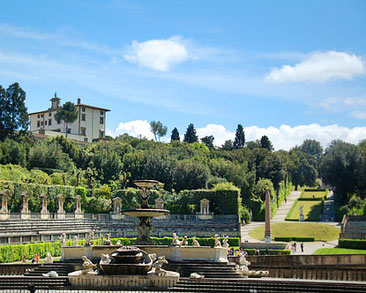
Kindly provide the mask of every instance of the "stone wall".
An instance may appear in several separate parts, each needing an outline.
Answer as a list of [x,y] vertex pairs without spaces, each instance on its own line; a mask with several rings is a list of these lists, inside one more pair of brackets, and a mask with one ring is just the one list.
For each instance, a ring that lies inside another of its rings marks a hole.
[[340,238],[351,239],[366,239],[366,215],[362,216],[359,216],[345,215],[342,220]]

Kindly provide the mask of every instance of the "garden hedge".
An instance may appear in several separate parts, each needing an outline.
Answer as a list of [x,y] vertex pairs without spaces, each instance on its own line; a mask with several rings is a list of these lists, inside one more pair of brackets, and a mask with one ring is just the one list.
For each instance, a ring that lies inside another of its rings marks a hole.
[[[269,249],[269,255],[289,255],[291,254],[291,250],[289,249]],[[249,255],[255,255],[255,250],[257,249],[245,249],[245,250],[248,254]],[[260,249],[260,255],[265,255],[265,249]]]
[[315,238],[313,237],[274,237],[274,241],[285,242],[297,241],[298,242],[314,242],[315,240]]
[[[59,241],[54,242],[47,242],[37,243],[21,244],[11,245],[13,244],[0,245],[0,263],[6,263],[20,261],[25,257],[27,259],[32,259],[35,254],[39,253],[40,258],[44,258],[49,251],[51,255],[55,257],[61,256],[61,245]],[[112,241],[115,245],[118,240],[120,240],[122,245],[134,245],[137,238],[113,238]],[[215,241],[214,237],[206,238],[200,238],[196,237],[201,246],[209,246],[213,247]],[[152,237],[157,245],[169,245],[173,242],[171,237],[156,238],[158,237]],[[229,246],[239,246],[240,242],[240,238],[236,237],[229,237]],[[102,245],[104,240],[99,238],[94,240],[94,245]],[[66,243],[67,246],[73,246],[73,240],[68,240]],[[85,245],[85,239],[79,240],[79,245]],[[191,237],[188,242],[191,246],[192,242]],[[179,239],[183,239],[181,236]],[[221,242],[223,239],[221,237]]]
[[366,239],[339,239],[339,247],[342,248],[357,249],[361,249],[366,250]]

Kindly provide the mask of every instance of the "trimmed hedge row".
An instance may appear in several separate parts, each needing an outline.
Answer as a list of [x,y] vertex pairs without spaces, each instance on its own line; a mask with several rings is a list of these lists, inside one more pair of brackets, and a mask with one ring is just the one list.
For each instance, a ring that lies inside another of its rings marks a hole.
[[315,238],[313,237],[274,237],[274,241],[287,242],[295,241],[300,242],[314,242],[315,240]]
[[[291,250],[289,249],[269,249],[269,255],[289,255],[291,254]],[[255,255],[255,250],[257,249],[245,249],[245,250],[248,254],[249,255]],[[265,255],[265,249],[260,249],[260,255]]]
[[342,248],[357,249],[361,249],[365,250],[366,248],[366,239],[339,239],[339,247]]
[[[35,254],[39,253],[40,258],[44,258],[49,251],[53,257],[61,256],[61,245],[59,241],[54,242],[32,243],[27,244],[7,245],[0,245],[0,263],[6,263],[20,261],[25,257],[27,259],[31,259]],[[114,245],[119,239],[122,245],[134,245],[137,238],[113,238],[112,241]],[[213,236],[209,238],[196,238],[201,246],[214,246],[215,240]],[[158,237],[152,237],[157,245],[169,245],[173,242],[171,237],[156,238]],[[240,237],[229,237],[229,246],[239,246],[240,242]],[[102,245],[104,240],[102,239],[94,239],[94,245]],[[78,242],[80,246],[85,245],[85,239],[82,239]],[[68,240],[66,243],[67,246],[72,246],[74,241]],[[192,245],[192,240],[190,237],[189,241],[189,245]],[[180,237],[178,238],[181,240],[184,238]],[[221,237],[221,242],[223,239]]]

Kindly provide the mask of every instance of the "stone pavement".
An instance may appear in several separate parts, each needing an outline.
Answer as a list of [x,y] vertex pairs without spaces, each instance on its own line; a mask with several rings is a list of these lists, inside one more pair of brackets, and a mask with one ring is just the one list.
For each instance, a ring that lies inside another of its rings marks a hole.
[[333,191],[329,191],[327,195],[327,197],[324,203],[323,213],[322,216],[321,221],[324,222],[333,221],[334,219],[334,196]]

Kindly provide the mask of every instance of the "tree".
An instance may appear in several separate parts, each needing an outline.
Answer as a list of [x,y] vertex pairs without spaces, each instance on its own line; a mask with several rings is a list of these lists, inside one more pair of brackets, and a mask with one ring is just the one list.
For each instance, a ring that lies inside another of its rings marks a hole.
[[213,142],[214,142],[214,138],[211,134],[210,136],[206,136],[202,138],[201,137],[201,141],[209,148],[213,148],[214,147]]
[[15,131],[18,130],[21,132],[27,131],[29,123],[29,120],[27,110],[25,106],[26,93],[22,90],[18,83],[13,83],[15,84],[10,85],[6,91],[0,85],[0,140],[4,141],[6,137],[14,137]]
[[333,147],[324,158],[321,164],[321,169],[324,182],[336,187],[335,199],[342,204],[347,203],[347,194],[353,193],[357,190],[358,184],[358,180],[357,175],[360,168],[361,161],[361,156],[359,148],[357,146],[343,142]]
[[0,164],[6,165],[7,164],[15,164],[20,165],[24,167],[26,166],[26,160],[27,154],[26,147],[25,145],[14,140],[12,140],[8,138],[7,138],[1,143],[0,141]]
[[226,140],[222,146],[221,147],[222,150],[232,150],[233,148],[233,144],[232,140]]
[[196,133],[196,131],[193,124],[191,124],[193,123],[189,124],[186,132],[184,136],[184,142],[191,143],[198,141],[198,137]]
[[271,151],[273,150],[273,146],[271,142],[267,136],[265,135],[263,136],[262,137],[260,141],[260,147],[263,148],[267,149]]
[[180,141],[180,138],[179,133],[177,128],[175,127],[172,131],[171,137],[171,141]]
[[237,149],[243,148],[245,144],[245,134],[243,128],[244,127],[240,124],[238,124],[237,128],[233,145],[234,148]]
[[151,131],[154,135],[155,141],[160,141],[160,137],[162,137],[166,135],[167,131],[167,126],[165,126],[159,121],[151,121],[150,124],[150,129]]
[[314,156],[310,155],[299,150],[295,149],[296,150],[290,151],[290,155],[292,163],[289,166],[289,171],[292,183],[295,185],[295,189],[297,190],[297,185],[304,186],[314,186],[316,179],[318,176],[317,168],[317,163]]
[[[73,123],[77,118],[78,113],[75,106],[72,102],[66,102],[62,107],[62,109],[57,112],[54,117],[55,117],[55,120],[59,123],[63,120],[66,126],[66,130],[65,132],[67,138],[68,130],[68,125],[69,123]],[[56,98],[56,94],[55,92],[55,96]]]
[[300,147],[300,150],[303,152],[314,156],[319,163],[320,161],[323,153],[323,149],[320,144],[321,143],[313,139],[306,139]]

